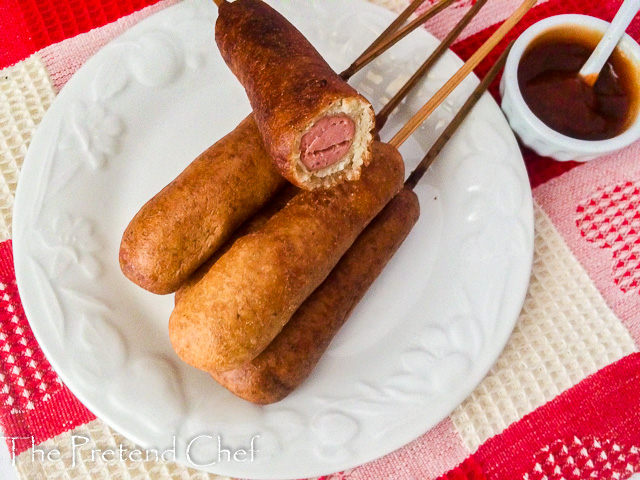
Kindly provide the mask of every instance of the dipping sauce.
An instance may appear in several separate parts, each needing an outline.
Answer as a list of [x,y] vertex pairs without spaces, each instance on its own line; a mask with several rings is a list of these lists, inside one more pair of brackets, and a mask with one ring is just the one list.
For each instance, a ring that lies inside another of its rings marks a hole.
[[638,68],[616,47],[592,88],[579,75],[579,71],[604,34],[595,30],[571,25],[550,29],[534,39],[521,59],[518,69],[518,79],[519,87],[525,101],[531,110],[541,121],[554,130],[569,137],[585,140],[601,140],[615,137],[628,128],[635,117],[638,109]]

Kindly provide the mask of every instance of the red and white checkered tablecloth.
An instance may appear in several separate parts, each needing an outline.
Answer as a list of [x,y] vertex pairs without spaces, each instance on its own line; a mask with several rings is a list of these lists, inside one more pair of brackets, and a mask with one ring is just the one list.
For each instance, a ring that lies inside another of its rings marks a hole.
[[[415,441],[388,456],[346,472],[328,474],[324,480],[401,480],[420,479],[529,480],[628,479],[640,471],[640,263],[640,142],[619,152],[591,163],[559,163],[522,150],[533,190],[535,217],[535,254],[530,286],[520,318],[502,355],[476,390],[441,423]],[[14,195],[22,163],[32,135],[57,94],[71,76],[98,49],[142,19],[179,1],[167,0],[2,0],[0,7],[0,238],[0,423],[5,437],[22,438],[7,443],[15,452],[15,467],[20,479],[169,478],[176,479],[217,478],[170,462],[103,461],[84,458],[71,462],[70,436],[84,436],[94,449],[133,445],[98,419],[72,395],[49,364],[31,332],[17,289],[12,257],[11,224]],[[581,13],[611,20],[621,2],[616,0],[549,0],[540,2],[475,72],[482,76],[509,41],[539,19],[560,13]],[[517,6],[518,0],[491,0],[452,49],[463,58],[468,58]],[[441,39],[464,13],[473,0],[460,0],[425,26]],[[398,12],[408,0],[375,0]],[[640,40],[640,21],[637,17],[627,32]],[[47,459],[39,452],[58,450],[61,458]]]

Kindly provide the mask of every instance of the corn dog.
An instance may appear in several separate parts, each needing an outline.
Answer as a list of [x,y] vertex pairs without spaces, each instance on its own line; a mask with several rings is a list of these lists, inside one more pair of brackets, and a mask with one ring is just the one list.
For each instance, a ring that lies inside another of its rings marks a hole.
[[326,188],[346,180],[356,180],[360,175],[361,167],[370,161],[374,114],[370,103],[336,74],[304,36],[280,14],[261,0],[237,0],[233,2],[223,2],[219,7],[219,14],[216,24],[216,42],[224,60],[245,88],[253,110],[257,125],[271,158],[279,172],[291,182],[305,189]]
[[[142,207],[126,228],[120,245],[119,258],[121,270],[129,279],[143,288],[157,294],[167,294],[176,291],[193,272],[222,245],[238,226],[272,197],[286,182],[271,165],[252,116],[248,116],[238,127],[200,155],[174,180]],[[251,172],[251,183],[247,185],[246,172]]]
[[213,378],[237,396],[256,404],[269,404],[281,400],[302,383],[309,376],[333,338],[374,281],[405,239],[418,219],[420,211],[418,199],[413,191],[403,188],[371,222],[345,254],[325,280],[300,307],[266,349],[250,362],[236,369],[224,372],[212,373]]
[[365,227],[401,188],[404,176],[403,160],[396,149],[386,144],[375,142],[373,163],[363,171],[360,181],[343,183],[330,190],[305,192],[299,194],[257,231],[239,239],[183,297],[171,315],[169,323],[169,336],[175,351],[186,363],[209,372],[224,371],[239,367],[255,358],[275,337],[300,305],[322,282]]

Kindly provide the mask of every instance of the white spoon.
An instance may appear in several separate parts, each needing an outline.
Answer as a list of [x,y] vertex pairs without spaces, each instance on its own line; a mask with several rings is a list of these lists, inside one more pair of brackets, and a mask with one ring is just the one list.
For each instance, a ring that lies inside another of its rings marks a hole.
[[625,0],[621,6],[603,37],[597,46],[581,69],[579,73],[588,85],[593,86],[597,79],[600,72],[632,20],[640,8],[640,0]]

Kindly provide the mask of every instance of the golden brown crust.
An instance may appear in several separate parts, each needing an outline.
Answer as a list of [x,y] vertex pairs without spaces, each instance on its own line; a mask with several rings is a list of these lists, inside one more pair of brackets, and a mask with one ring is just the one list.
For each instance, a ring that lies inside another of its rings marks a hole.
[[[314,188],[308,183],[302,183],[295,169],[299,152],[300,137],[331,106],[342,100],[351,100],[365,106],[373,129],[373,111],[368,101],[337,75],[304,36],[280,14],[260,0],[237,0],[233,2],[224,2],[219,8],[219,15],[216,24],[216,42],[226,63],[244,86],[253,109],[258,127],[276,167],[290,181],[305,189]],[[371,156],[370,137],[363,155],[365,165],[369,163]],[[345,174],[335,174],[335,182],[340,181]],[[363,122],[356,118],[358,126]],[[320,181],[319,186],[327,186]]]
[[238,228],[228,240],[187,279],[175,294],[175,303],[179,302],[181,297],[194,285],[198,283],[202,278],[221,256],[228,251],[236,240],[244,236],[256,231],[264,225],[273,215],[284,207],[301,190],[290,184],[288,184],[260,210]]
[[239,367],[253,359],[271,342],[298,307],[327,276],[340,258],[370,221],[401,188],[404,177],[404,162],[395,148],[376,142],[373,162],[363,173],[360,181],[344,183],[330,190],[303,192],[296,196],[258,231],[237,240],[226,254],[219,259],[200,281],[185,294],[172,313],[169,324],[170,339],[177,354],[186,362],[205,371],[224,371]]
[[407,236],[418,219],[420,210],[417,196],[411,190],[403,189],[389,203],[361,234],[325,280],[300,307],[281,331],[261,354],[244,366],[227,372],[212,373],[213,378],[237,396],[256,404],[269,404],[281,400],[302,383],[310,375],[333,338],[350,314]]
[[[119,258],[122,271],[130,280],[153,293],[166,294],[176,291],[182,284],[232,233],[242,222],[257,210],[286,183],[271,164],[252,116],[249,116],[234,130],[200,155],[174,180],[142,207],[125,230],[121,243]],[[251,172],[251,178],[247,179],[247,172]]]

